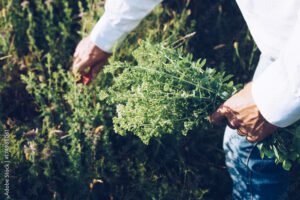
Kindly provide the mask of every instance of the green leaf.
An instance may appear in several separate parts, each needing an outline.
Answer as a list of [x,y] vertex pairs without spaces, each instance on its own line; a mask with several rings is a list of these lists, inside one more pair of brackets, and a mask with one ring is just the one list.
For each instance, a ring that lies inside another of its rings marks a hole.
[[282,165],[285,170],[289,171],[291,169],[292,165],[290,161],[284,160]]

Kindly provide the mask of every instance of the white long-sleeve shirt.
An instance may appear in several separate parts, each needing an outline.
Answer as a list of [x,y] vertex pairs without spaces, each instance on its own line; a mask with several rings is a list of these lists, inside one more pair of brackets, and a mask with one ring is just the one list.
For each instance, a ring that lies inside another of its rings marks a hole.
[[[261,113],[267,121],[279,127],[285,127],[292,124],[300,119],[300,0],[236,0],[246,21],[252,35],[262,53],[275,59],[275,61],[270,65],[253,81],[252,92],[253,98]],[[107,0],[105,6],[105,12],[92,31],[90,35],[93,41],[98,47],[107,52],[111,52],[114,47],[118,47],[130,31],[134,29],[139,23],[161,0]]]

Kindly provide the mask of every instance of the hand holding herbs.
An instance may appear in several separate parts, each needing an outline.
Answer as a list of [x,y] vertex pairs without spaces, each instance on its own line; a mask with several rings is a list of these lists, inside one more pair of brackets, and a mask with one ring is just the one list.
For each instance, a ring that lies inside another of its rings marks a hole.
[[91,37],[86,37],[81,40],[77,46],[73,57],[73,64],[71,69],[73,73],[79,72],[84,76],[80,82],[81,82],[86,85],[89,84],[92,79],[96,77],[99,72],[104,64],[106,64],[107,60],[110,56],[112,54],[105,52],[94,44],[90,38]]
[[230,127],[237,130],[237,134],[242,135],[240,136],[245,136],[247,141],[252,143],[260,141],[269,136],[278,128],[274,125],[269,123],[261,114],[252,96],[252,81],[251,83],[246,84],[244,88],[236,94],[230,98],[213,113],[210,117],[210,122],[214,124],[219,124],[222,120],[227,120]]

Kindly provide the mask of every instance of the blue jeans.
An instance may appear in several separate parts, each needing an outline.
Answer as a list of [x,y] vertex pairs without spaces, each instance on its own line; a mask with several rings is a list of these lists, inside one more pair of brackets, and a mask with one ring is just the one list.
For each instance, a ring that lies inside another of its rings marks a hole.
[[[246,141],[246,138],[238,135],[236,130],[227,127],[224,136],[223,148],[225,153],[225,160],[228,170],[233,182],[232,198],[236,200],[240,199],[244,200],[283,200],[287,199],[287,193],[289,182],[288,172],[284,170],[280,164],[276,165],[274,159],[265,158],[261,159],[259,151],[255,143],[250,143]],[[262,54],[257,69],[254,76],[254,80],[267,67],[275,60]]]

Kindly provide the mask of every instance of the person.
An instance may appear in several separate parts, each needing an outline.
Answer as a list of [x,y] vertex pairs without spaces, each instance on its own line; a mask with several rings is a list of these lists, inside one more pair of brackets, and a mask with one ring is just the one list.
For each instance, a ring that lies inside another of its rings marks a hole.
[[[246,85],[242,90],[231,97],[210,116],[210,123],[219,124],[225,119],[228,125],[225,132],[223,145],[226,158],[226,164],[233,183],[232,199],[260,199],[273,200],[286,199],[289,180],[288,174],[280,165],[276,165],[273,159],[261,159],[258,149],[255,144],[273,133],[277,128],[289,126],[300,119],[300,59],[298,58],[300,51],[300,0],[236,0],[257,45],[261,52],[260,59],[252,81]],[[107,0],[105,6],[105,12],[97,23],[88,37],[82,39],[75,49],[72,71],[82,73],[87,67],[91,65],[90,73],[93,79],[106,62],[113,49],[118,47],[130,31],[134,29],[145,16],[158,4],[161,0]]]

